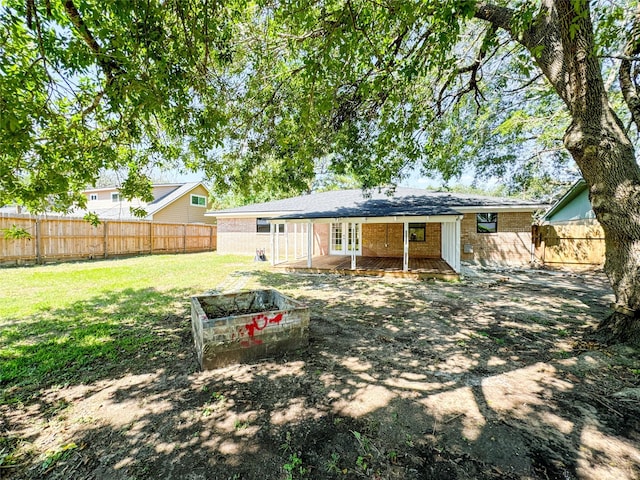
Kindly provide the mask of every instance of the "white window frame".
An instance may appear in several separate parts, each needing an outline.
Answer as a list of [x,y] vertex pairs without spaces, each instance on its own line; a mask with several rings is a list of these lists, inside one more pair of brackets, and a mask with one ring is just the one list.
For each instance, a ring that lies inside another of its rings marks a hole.
[[[191,194],[190,197],[190,206],[197,207],[201,207],[206,208],[207,206],[207,201],[206,196],[199,195],[195,194]],[[198,202],[194,204],[194,198],[198,198]],[[200,204],[200,199],[204,200],[204,204]]]
[[119,192],[114,192],[112,193],[111,194],[111,201],[115,203],[115,202],[119,202],[121,201],[121,197]]
[[[271,229],[270,225],[271,223],[269,218],[262,217],[258,217],[256,220],[256,233],[259,235],[267,235],[271,233]],[[276,224],[275,231],[276,233],[283,234],[285,230],[284,224],[280,223],[281,224]],[[262,231],[260,231],[260,227],[262,227]]]
[[93,194],[89,194],[89,199],[90,201],[94,201],[98,200],[98,194],[92,193]]
[[[353,224],[349,222],[330,223],[330,233],[329,237],[330,255],[340,255],[347,256],[351,255],[351,251],[349,243],[349,238],[351,234],[350,228]],[[357,256],[362,255],[362,224],[355,224],[356,228],[356,246],[358,247],[355,252]],[[340,231],[342,249],[336,249],[337,234]]]

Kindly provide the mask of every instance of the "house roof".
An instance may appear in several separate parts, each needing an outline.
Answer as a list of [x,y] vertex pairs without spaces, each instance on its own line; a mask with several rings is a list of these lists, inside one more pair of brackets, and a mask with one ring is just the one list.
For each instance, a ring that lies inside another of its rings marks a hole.
[[[84,193],[88,193],[103,192],[110,191],[117,192],[120,187],[116,186],[109,186],[105,187],[100,187],[84,190]],[[177,188],[183,185],[183,183],[164,183],[160,184],[153,184],[151,188],[162,187],[175,187]]]
[[281,200],[210,212],[206,215],[218,217],[265,217],[286,220],[336,218],[406,216],[460,215],[466,211],[504,211],[509,210],[532,211],[544,208],[542,204],[514,199],[442,192],[432,192],[420,189],[396,188],[391,196],[385,192],[373,192],[367,197],[360,189],[320,192]]
[[554,216],[574,200],[587,189],[587,185],[584,179],[580,178],[568,189],[566,193],[551,206],[544,214],[541,219],[542,221],[546,221]]

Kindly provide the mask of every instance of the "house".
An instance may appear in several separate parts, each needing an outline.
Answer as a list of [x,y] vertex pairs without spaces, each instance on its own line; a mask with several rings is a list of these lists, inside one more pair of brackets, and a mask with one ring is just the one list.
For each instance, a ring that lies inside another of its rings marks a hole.
[[601,226],[595,217],[589,198],[588,185],[581,179],[576,182],[545,212],[535,230],[535,252],[537,260],[544,265],[568,268],[575,268],[599,266],[604,265],[605,255],[604,233]]
[[379,269],[406,272],[446,271],[458,276],[462,261],[516,265],[530,263],[532,251],[531,233],[532,213],[543,208],[540,204],[521,200],[439,192],[431,192],[419,189],[398,188],[390,195],[384,192],[375,192],[366,197],[361,190],[330,191],[206,213],[218,220],[218,252],[255,255],[257,250],[263,251],[273,264],[288,264],[293,268],[316,270],[320,269],[360,271],[378,265]]
[[[214,223],[214,219],[204,215],[210,204],[209,199],[209,193],[202,183],[193,182],[191,183],[157,184],[152,186],[152,194],[154,198],[151,202],[146,202],[136,199],[128,201],[122,198],[117,187],[96,188],[84,191],[87,198],[87,205],[86,210],[74,212],[75,215],[83,214],[87,211],[95,213],[99,218],[109,220],[109,219],[130,220],[134,219],[145,220],[163,223]],[[136,217],[132,212],[131,208],[142,208],[146,213],[145,217]]]

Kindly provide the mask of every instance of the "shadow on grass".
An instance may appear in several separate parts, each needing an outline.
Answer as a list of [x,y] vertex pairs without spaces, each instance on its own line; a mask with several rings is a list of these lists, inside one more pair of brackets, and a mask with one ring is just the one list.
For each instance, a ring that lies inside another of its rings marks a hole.
[[43,388],[84,384],[131,374],[141,373],[164,367],[169,359],[177,354],[183,359],[191,350],[185,346],[190,332],[188,305],[188,290],[176,290],[161,292],[151,288],[141,289],[126,289],[74,303],[67,308],[47,310],[26,319],[2,319],[5,326],[0,334],[2,367],[0,375],[3,403],[17,403],[27,404],[38,401],[38,392]]
[[[92,316],[97,323],[108,311],[119,320],[112,325],[106,321],[115,356],[104,355],[94,383],[73,398],[70,388],[46,394],[50,418],[66,424],[67,430],[55,430],[54,421],[43,431],[31,430],[30,443],[57,432],[53,463],[34,457],[13,472],[14,478],[206,479],[362,478],[379,479],[586,479],[589,467],[593,478],[634,478],[638,424],[623,432],[602,395],[612,386],[601,382],[600,374],[612,364],[594,353],[589,357],[571,351],[571,342],[579,338],[582,329],[604,305],[586,298],[577,303],[572,292],[551,287],[533,293],[508,285],[389,282],[348,277],[253,272],[255,284],[278,289],[308,304],[312,310],[309,347],[278,358],[206,372],[196,372],[184,292],[133,291],[124,296],[97,298],[82,306],[82,312],[93,307],[103,312]],[[69,385],[86,383],[79,367]],[[633,406],[616,406],[632,422]],[[579,313],[565,318],[563,311],[571,305]],[[57,374],[39,388],[59,383]],[[17,417],[11,427],[16,431],[25,420]],[[617,387],[637,380],[618,378]],[[118,345],[129,341],[134,347],[122,349]],[[64,331],[74,331],[71,322]]]

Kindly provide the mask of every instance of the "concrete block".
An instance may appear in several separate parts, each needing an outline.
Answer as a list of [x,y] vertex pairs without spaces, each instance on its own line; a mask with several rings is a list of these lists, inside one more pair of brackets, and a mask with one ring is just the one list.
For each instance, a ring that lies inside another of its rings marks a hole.
[[197,356],[202,369],[213,369],[236,363],[255,361],[260,358],[278,355],[307,346],[310,314],[307,306],[272,289],[266,289],[228,294],[217,294],[191,297],[191,308],[192,328]]

